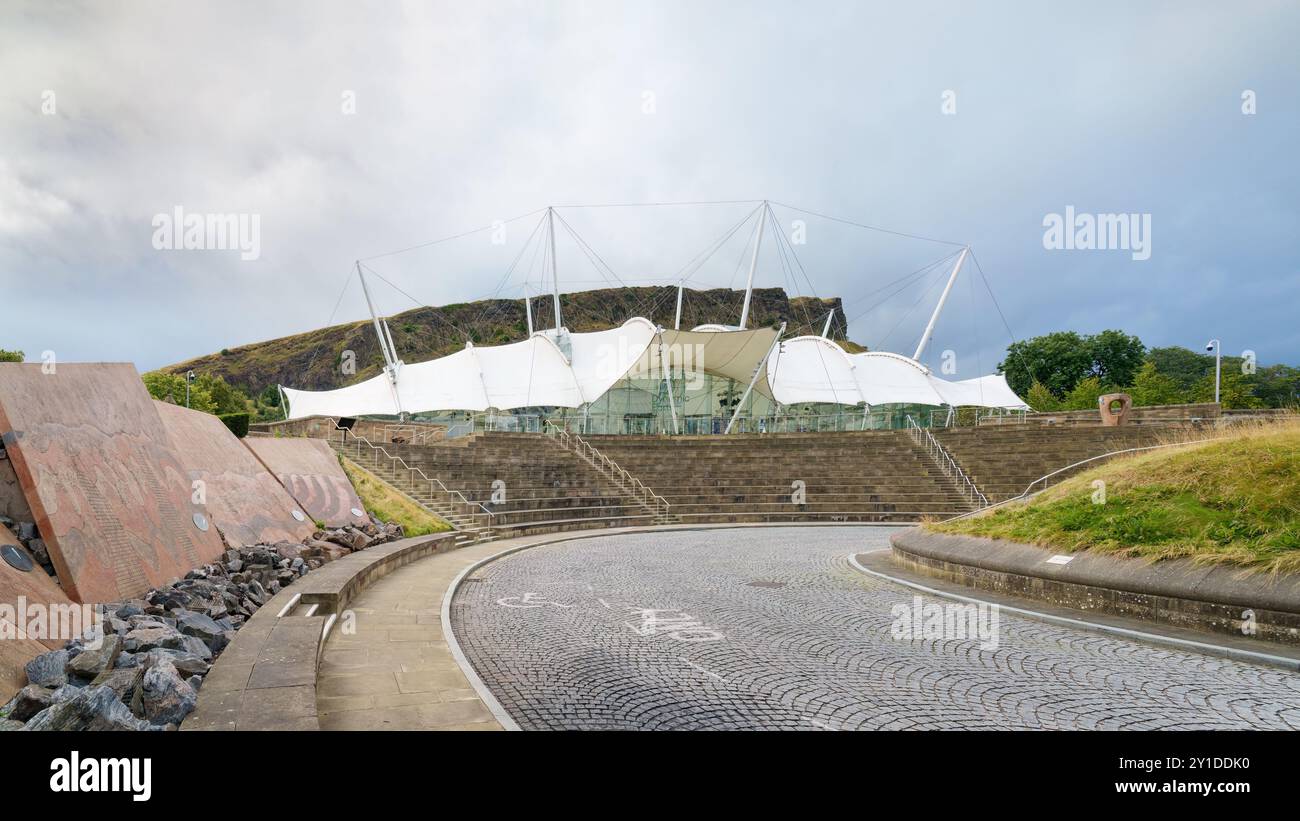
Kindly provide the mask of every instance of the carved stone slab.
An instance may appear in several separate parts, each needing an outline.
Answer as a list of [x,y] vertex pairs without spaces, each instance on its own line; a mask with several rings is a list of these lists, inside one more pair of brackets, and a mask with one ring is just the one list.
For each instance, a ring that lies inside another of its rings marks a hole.
[[[191,502],[198,501],[229,545],[241,546],[282,541],[300,542],[310,539],[315,530],[313,522],[283,486],[217,417],[164,402],[154,402],[171,440],[172,447],[193,484]],[[294,518],[294,510],[302,517]]]
[[0,363],[0,436],[67,595],[77,602],[106,602],[139,596],[152,587],[160,586],[217,557],[224,549],[215,527],[201,531],[194,523],[190,479],[171,449],[165,428],[134,366],[127,364],[60,364],[49,374],[43,364]]
[[[243,441],[313,518],[331,527],[368,522],[360,500],[338,461],[336,454],[324,440],[303,438],[248,437]],[[352,511],[362,511],[359,517]]]

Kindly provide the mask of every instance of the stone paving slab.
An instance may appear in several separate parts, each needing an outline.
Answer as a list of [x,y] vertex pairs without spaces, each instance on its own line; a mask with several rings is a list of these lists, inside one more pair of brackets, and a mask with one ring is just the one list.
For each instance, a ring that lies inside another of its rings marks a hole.
[[[303,542],[311,538],[316,526],[285,488],[217,417],[164,402],[155,402],[156,408],[170,437],[173,448],[192,481],[202,481],[209,516],[229,545],[238,547],[262,543],[273,544],[279,541]],[[295,511],[302,519],[294,518]]]
[[362,504],[341,466],[335,453],[324,440],[292,437],[248,437],[242,441],[313,519],[322,522],[329,528],[366,522],[364,512],[358,517],[353,511],[363,511]]
[[367,587],[348,605],[355,618],[355,631],[350,633],[338,622],[330,634],[320,662],[317,681],[317,705],[321,730],[426,730],[501,729],[455,661],[442,632],[441,611],[444,591],[463,569],[510,546],[519,539],[488,543],[442,553],[408,564]]
[[214,559],[224,550],[216,528],[201,529],[194,523],[190,479],[172,449],[162,421],[134,366],[125,363],[60,364],[50,373],[43,364],[0,363],[0,435],[65,591],[76,602],[103,602],[133,598],[182,576],[191,569]]

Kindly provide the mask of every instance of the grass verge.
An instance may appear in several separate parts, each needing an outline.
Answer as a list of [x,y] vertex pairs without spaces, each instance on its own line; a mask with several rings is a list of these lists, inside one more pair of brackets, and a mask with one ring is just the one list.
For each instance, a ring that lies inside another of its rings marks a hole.
[[1044,546],[1068,553],[1081,550],[1153,560],[1188,558],[1198,562],[1230,564],[1273,573],[1300,573],[1300,423],[1241,427],[1221,434],[1220,439],[1117,458],[1056,485],[1033,499],[955,522],[926,524],[925,528],[938,532],[998,538]]
[[451,525],[428,511],[388,483],[346,458],[341,458],[342,465],[367,510],[385,522],[394,522],[401,525],[407,538],[452,530]]

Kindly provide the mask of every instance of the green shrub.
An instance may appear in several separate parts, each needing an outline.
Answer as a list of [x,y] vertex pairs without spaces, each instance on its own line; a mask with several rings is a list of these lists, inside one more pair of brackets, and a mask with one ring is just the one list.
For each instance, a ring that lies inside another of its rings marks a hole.
[[247,435],[249,427],[250,414],[246,412],[220,414],[219,419],[239,438],[243,438]]

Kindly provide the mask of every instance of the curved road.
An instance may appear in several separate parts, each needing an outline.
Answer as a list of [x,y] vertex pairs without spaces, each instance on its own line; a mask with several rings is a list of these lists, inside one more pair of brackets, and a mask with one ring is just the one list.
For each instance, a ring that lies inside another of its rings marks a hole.
[[[452,603],[452,624],[463,651],[507,711],[525,729],[1300,729],[1300,676],[1277,669],[1180,651],[1000,613],[995,644],[984,636],[943,639],[905,631],[898,614],[912,611],[914,591],[858,573],[847,563],[848,554],[886,547],[890,528],[764,528],[653,533],[580,540],[526,550],[486,564],[463,582]],[[948,600],[926,597],[921,603],[949,604]]]

